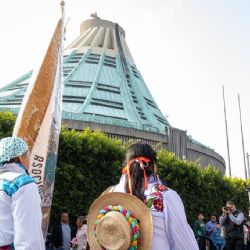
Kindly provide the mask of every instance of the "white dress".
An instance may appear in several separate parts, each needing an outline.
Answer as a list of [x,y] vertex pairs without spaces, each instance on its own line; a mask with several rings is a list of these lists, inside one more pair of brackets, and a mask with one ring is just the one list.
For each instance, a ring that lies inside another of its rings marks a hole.
[[[194,234],[192,230],[187,222],[184,207],[181,199],[179,195],[174,191],[162,185],[160,179],[156,180],[151,176],[148,181],[148,187],[145,191],[145,195],[147,200],[147,206],[150,208],[153,219],[153,237],[151,245],[151,250],[199,250]],[[123,175],[121,179],[119,184],[115,186],[112,190],[114,192],[125,192],[125,175]]]
[[41,206],[40,207],[41,201],[37,185],[32,177],[26,174],[24,167],[15,163],[11,164],[7,164],[0,168],[0,241],[0,247],[8,245],[14,245],[15,250],[45,250],[45,245],[41,228],[42,219]]

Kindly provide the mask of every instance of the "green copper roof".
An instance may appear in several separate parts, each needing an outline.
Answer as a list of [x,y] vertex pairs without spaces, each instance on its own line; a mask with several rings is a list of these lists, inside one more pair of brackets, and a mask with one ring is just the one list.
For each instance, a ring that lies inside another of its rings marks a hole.
[[[150,93],[139,71],[134,63],[124,39],[121,29],[117,24],[108,29],[105,22],[111,23],[103,20],[105,31],[109,35],[104,35],[103,44],[108,39],[114,39],[113,48],[98,47],[98,50],[90,46],[83,46],[81,45],[65,50],[63,70],[64,78],[63,107],[63,118],[68,119],[97,122],[98,123],[111,124],[161,133],[165,133],[165,129],[169,125]],[[20,106],[31,76],[33,72],[29,72],[6,86],[0,89],[0,110],[7,109],[17,112]],[[100,27],[97,27],[99,31],[92,32],[92,43],[100,38]],[[113,37],[105,37],[110,36],[112,27]],[[91,24],[96,29],[96,24]],[[75,40],[81,40],[81,36]]]

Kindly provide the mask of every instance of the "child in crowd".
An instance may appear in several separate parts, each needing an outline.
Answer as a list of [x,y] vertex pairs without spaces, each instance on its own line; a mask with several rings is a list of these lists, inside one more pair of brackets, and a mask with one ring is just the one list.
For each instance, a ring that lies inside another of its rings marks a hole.
[[221,227],[219,223],[216,223],[216,229],[213,235],[213,240],[215,247],[216,245],[216,250],[222,250],[224,248],[225,242],[224,237],[221,236]]

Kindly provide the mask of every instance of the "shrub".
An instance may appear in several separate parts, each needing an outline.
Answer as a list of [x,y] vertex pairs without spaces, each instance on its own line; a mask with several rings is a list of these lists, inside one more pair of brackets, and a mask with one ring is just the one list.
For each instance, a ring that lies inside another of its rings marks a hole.
[[[52,221],[63,210],[67,210],[73,217],[82,214],[87,213],[90,206],[94,199],[98,197],[106,188],[118,182],[121,172],[121,167],[125,151],[127,146],[123,146],[121,141],[108,138],[107,136],[99,131],[91,132],[89,128],[81,132],[70,130],[62,129],[60,139],[55,185],[52,210]],[[246,181],[238,178],[230,178],[222,176],[221,172],[210,166],[206,167],[204,171],[197,162],[190,162],[177,159],[174,154],[161,149],[158,153],[158,160],[157,164],[159,175],[166,185],[178,192],[183,200],[189,222],[193,223],[199,212],[203,212],[208,219],[211,213],[215,213],[220,216],[222,206],[224,206],[226,201],[233,200],[239,208],[247,214],[249,205],[246,187],[250,185],[250,181]],[[0,112],[0,138],[8,136],[11,136],[15,122],[15,117],[12,113],[6,112]]]

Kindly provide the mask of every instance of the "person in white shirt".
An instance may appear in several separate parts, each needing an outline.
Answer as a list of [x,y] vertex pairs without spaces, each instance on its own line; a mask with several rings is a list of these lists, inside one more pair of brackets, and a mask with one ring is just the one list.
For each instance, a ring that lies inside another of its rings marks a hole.
[[151,245],[151,250],[199,250],[198,246],[192,230],[187,222],[184,207],[180,196],[174,191],[164,185],[163,185],[156,172],[156,153],[151,146],[145,143],[137,143],[130,146],[126,154],[122,177],[121,178],[119,184],[113,187],[108,191],[113,192],[120,192],[132,194],[145,203],[150,210],[153,218],[153,237]]
[[77,228],[76,239],[75,237],[72,241],[73,245],[73,249],[76,250],[86,250],[87,244],[87,221],[85,216],[79,216],[76,221]]
[[45,248],[41,225],[42,221],[41,202],[37,184],[33,178],[28,173],[30,162],[30,158],[28,146],[25,141],[18,137],[8,137],[0,140],[0,250],[44,250]]

